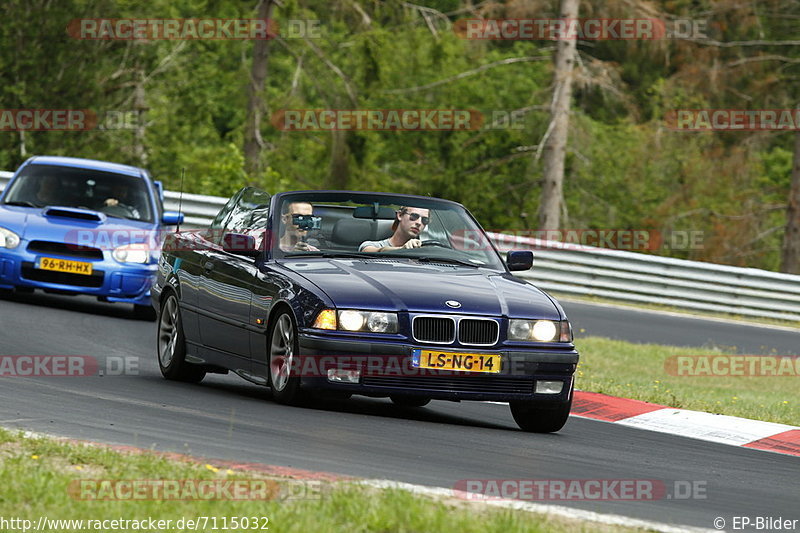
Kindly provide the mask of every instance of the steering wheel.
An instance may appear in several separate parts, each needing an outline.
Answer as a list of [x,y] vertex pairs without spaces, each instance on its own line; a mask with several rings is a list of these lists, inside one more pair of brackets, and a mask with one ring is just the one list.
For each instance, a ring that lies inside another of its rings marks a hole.
[[130,218],[134,216],[133,208],[125,204],[120,203],[116,205],[107,205],[102,207],[101,211],[109,215],[114,216],[125,218]]
[[448,244],[438,240],[428,240],[420,242],[422,247],[431,246],[437,246],[446,248],[450,248],[452,247]]

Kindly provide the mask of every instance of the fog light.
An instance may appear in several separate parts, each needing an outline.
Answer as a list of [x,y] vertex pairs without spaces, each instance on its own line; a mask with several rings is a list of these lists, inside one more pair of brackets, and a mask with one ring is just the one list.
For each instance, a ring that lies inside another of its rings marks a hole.
[[561,381],[536,381],[535,393],[542,394],[557,394],[561,392],[563,388],[564,383]]
[[332,369],[328,369],[327,374],[328,381],[332,382],[347,383],[358,383],[360,380],[360,370]]

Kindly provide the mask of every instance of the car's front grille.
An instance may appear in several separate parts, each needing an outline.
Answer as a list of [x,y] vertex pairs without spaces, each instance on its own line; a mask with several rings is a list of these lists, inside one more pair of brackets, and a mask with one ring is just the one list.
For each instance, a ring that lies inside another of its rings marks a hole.
[[104,279],[104,272],[96,270],[90,275],[77,274],[45,270],[35,268],[33,263],[25,262],[21,266],[21,277],[28,280],[37,281],[82,287],[102,287]]
[[461,344],[485,345],[493,345],[497,342],[499,334],[499,326],[496,320],[474,319],[462,319],[459,323],[459,333],[458,337]]
[[440,343],[451,344],[455,338],[455,322],[452,318],[446,317],[415,317],[413,321],[413,335],[416,340],[421,342]]
[[30,252],[40,254],[57,254],[63,256],[68,256],[88,259],[103,260],[103,254],[101,249],[79,245],[48,241],[34,240],[29,243],[27,249]]
[[418,377],[396,376],[363,376],[361,382],[365,386],[419,390],[440,391],[451,391],[485,393],[532,394],[534,379],[525,379],[490,376],[482,376],[466,375],[462,376],[430,376]]
[[[416,341],[440,344],[452,344],[458,338],[459,343],[466,345],[479,345],[490,346],[497,343],[499,336],[499,324],[497,320],[454,317],[419,316],[413,318],[413,336]],[[459,332],[456,337],[456,328]]]

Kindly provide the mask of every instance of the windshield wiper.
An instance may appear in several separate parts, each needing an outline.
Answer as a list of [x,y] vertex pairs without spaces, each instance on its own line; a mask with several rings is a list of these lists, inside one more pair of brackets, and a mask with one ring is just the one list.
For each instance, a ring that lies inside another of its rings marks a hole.
[[410,257],[411,259],[415,259],[423,263],[441,263],[454,264],[476,268],[478,268],[483,265],[481,265],[457,259],[444,257],[439,257],[424,256],[420,257]]
[[39,207],[34,204],[30,202],[26,201],[7,201],[9,202],[4,202],[6,206],[7,205],[19,206],[34,207],[34,208]]
[[347,252],[325,251],[309,251],[307,252],[295,252],[285,253],[283,257],[312,257],[335,258],[377,258],[376,254],[372,253]]

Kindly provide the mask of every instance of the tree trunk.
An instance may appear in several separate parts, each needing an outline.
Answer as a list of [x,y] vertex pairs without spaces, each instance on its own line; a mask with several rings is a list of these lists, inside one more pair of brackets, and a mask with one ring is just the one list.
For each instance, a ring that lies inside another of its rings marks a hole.
[[[248,102],[247,106],[244,149],[245,165],[245,170],[252,180],[262,168],[260,155],[263,145],[260,133],[261,120],[264,112],[264,104],[263,93],[267,70],[269,46],[269,39],[258,39],[254,42],[250,81],[248,88]],[[258,18],[270,21],[275,0],[261,0],[258,7]]]
[[781,267],[782,272],[794,274],[800,274],[800,131],[795,136],[794,153],[790,189],[787,208],[787,222],[783,242],[783,249]]
[[[564,161],[568,134],[570,106],[571,102],[573,69],[576,52],[576,39],[560,39],[557,43],[557,48],[555,56],[554,91],[551,107],[551,122],[549,127],[550,133],[544,140],[543,161],[543,180],[538,217],[539,229],[559,229],[563,198]],[[560,11],[560,18],[573,19],[578,18],[579,0],[561,0]]]
[[331,154],[330,165],[330,185],[332,189],[345,190],[348,188],[349,174],[349,161],[350,151],[347,142],[348,131],[344,130],[332,130]]
[[136,79],[134,91],[133,106],[136,113],[137,120],[134,132],[134,156],[137,164],[142,167],[146,167],[148,160],[145,144],[146,128],[146,113],[147,109],[144,84],[145,74],[143,68],[136,68],[135,73]]

